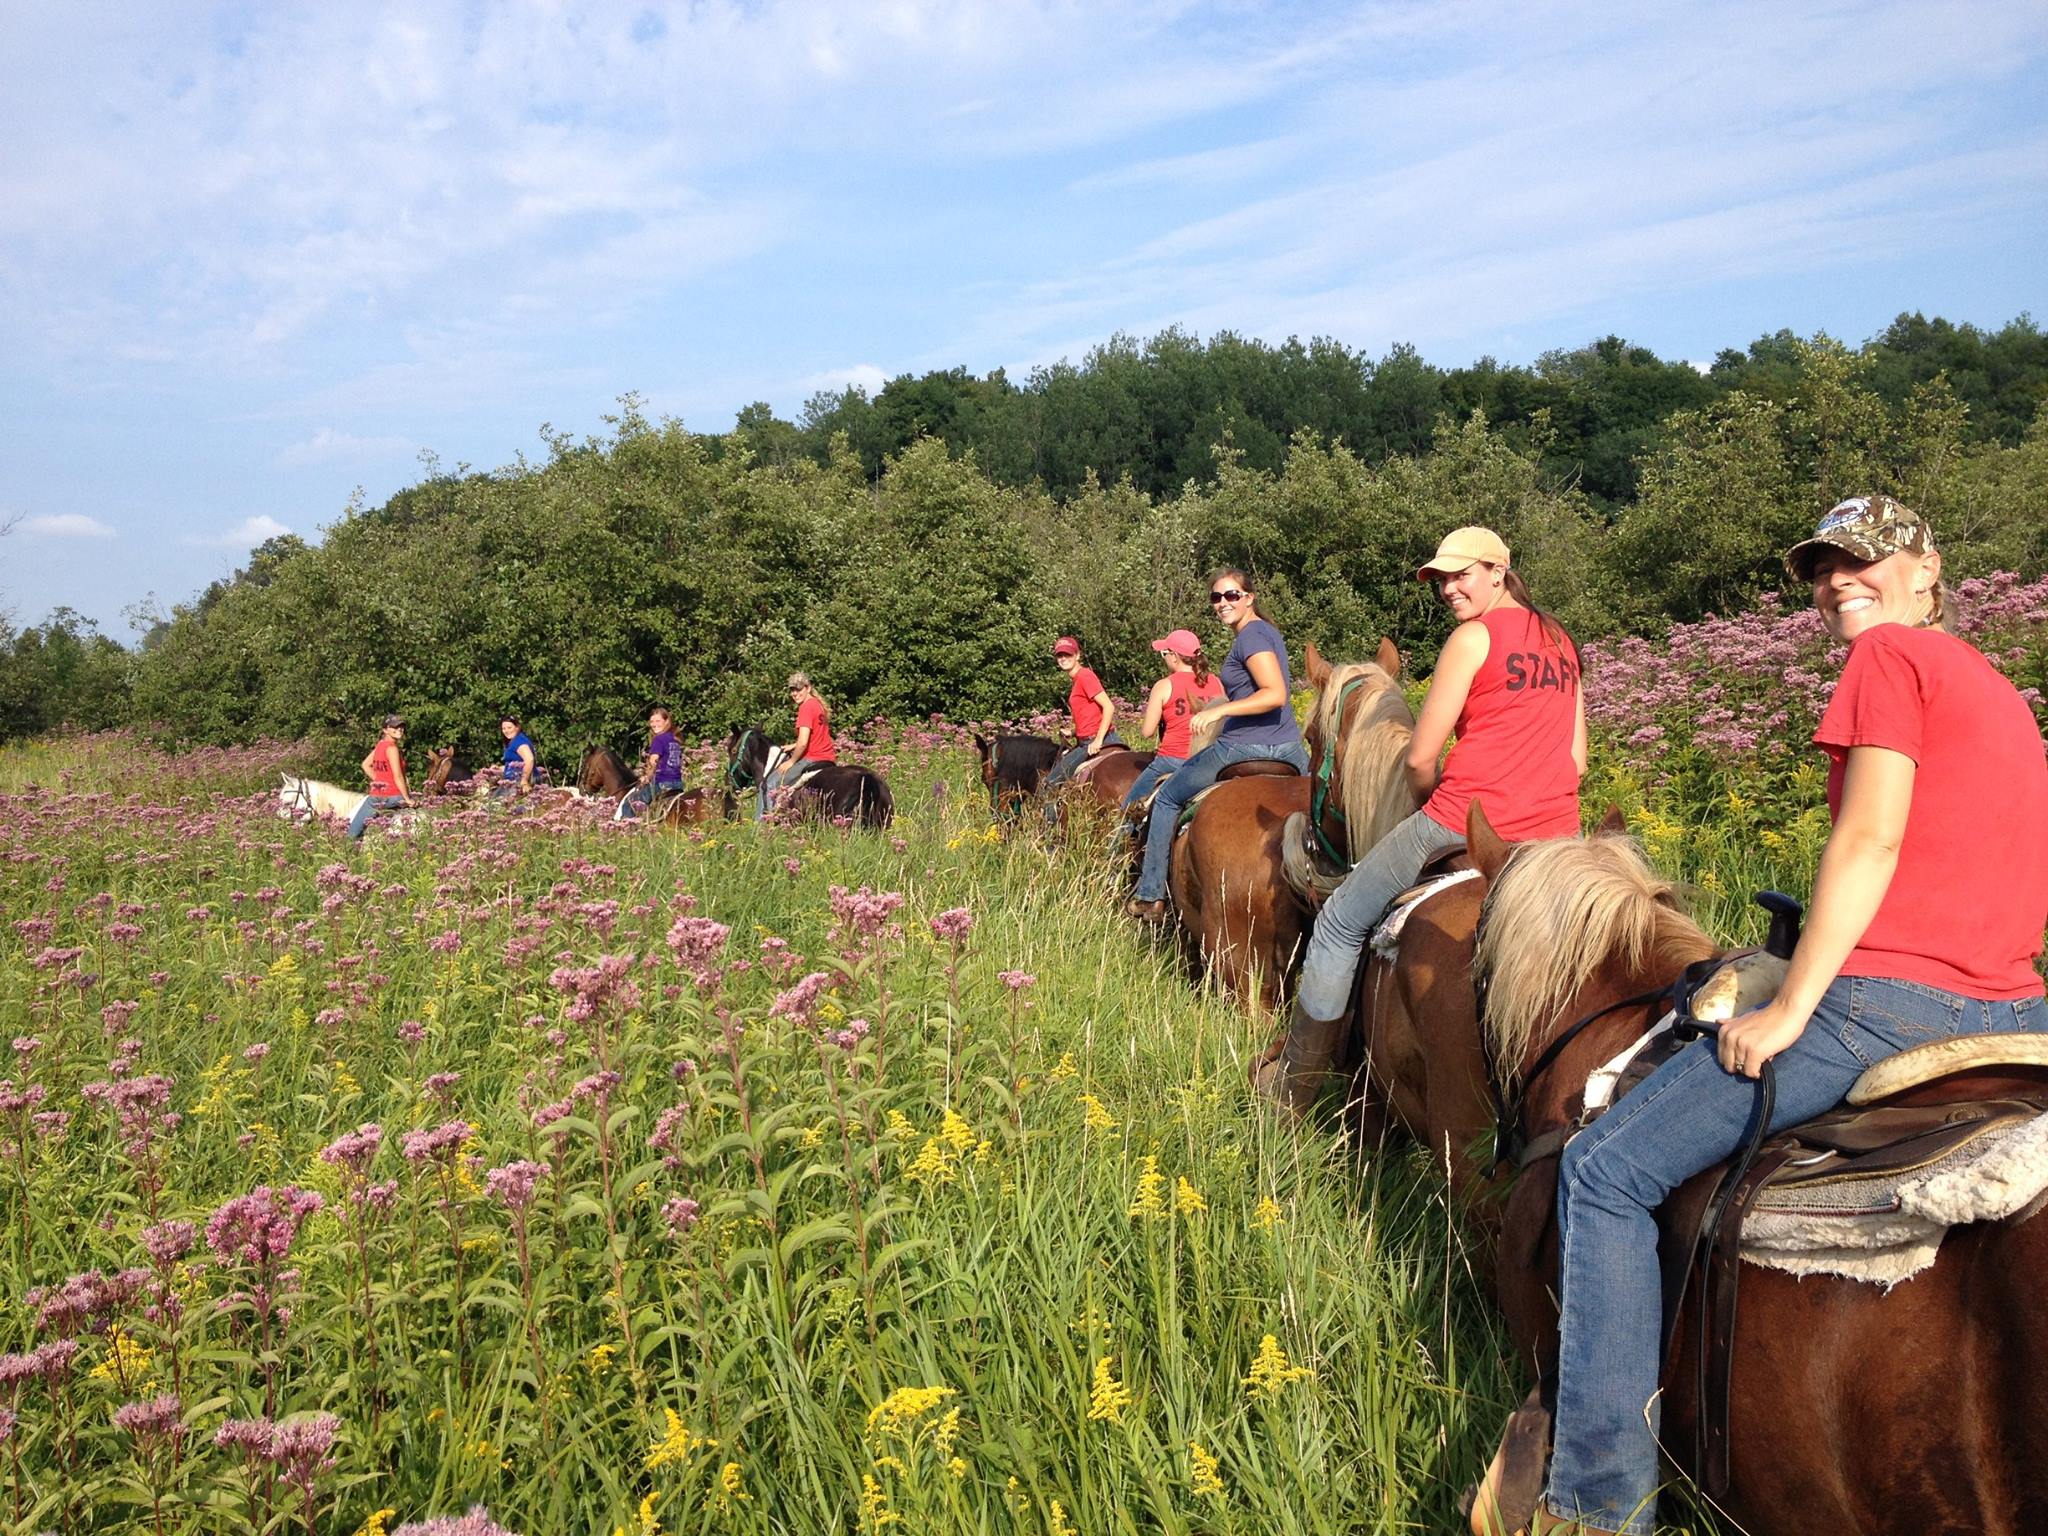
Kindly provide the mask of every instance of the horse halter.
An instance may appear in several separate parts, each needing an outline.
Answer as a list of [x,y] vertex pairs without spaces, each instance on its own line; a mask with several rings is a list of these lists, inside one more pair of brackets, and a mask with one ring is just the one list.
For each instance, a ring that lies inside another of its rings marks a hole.
[[727,765],[726,776],[729,787],[735,791],[753,788],[757,776],[743,776],[743,762],[750,740],[760,733],[752,726],[742,729],[734,744],[732,755]]
[[299,812],[303,810],[305,819],[310,820],[318,813],[306,778],[296,777],[289,780],[290,787],[283,804],[295,825],[300,819]]
[[[1309,820],[1311,832],[1325,856],[1348,874],[1355,862],[1344,852],[1335,847],[1323,830],[1322,820],[1328,806],[1335,765],[1336,745],[1334,741],[1326,741],[1314,773]],[[1335,709],[1332,713],[1332,736],[1341,734],[1345,708],[1350,695],[1367,680],[1363,677],[1353,677],[1340,691]],[[1341,805],[1335,812],[1338,822],[1345,826],[1347,844],[1350,829]]]

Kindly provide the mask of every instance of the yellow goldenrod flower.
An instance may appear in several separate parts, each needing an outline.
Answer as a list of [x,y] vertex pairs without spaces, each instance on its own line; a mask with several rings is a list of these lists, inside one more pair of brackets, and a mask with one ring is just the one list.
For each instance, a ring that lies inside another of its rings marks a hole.
[[822,1145],[825,1134],[825,1128],[822,1124],[805,1128],[801,1133],[798,1144],[800,1150],[816,1150]]
[[1105,1132],[1116,1129],[1118,1122],[1109,1113],[1094,1094],[1082,1094],[1081,1101],[1084,1111],[1084,1125],[1086,1129]]
[[964,1459],[956,1455],[947,1461],[947,1470],[957,1480],[964,1479],[969,1466]]
[[153,1351],[135,1340],[125,1331],[117,1327],[108,1331],[106,1355],[90,1371],[89,1380],[115,1383],[133,1391],[140,1391],[143,1373],[153,1358]]
[[642,1498],[638,1510],[638,1536],[659,1536],[660,1525],[656,1512],[656,1495],[651,1491]]
[[898,1387],[869,1413],[865,1432],[870,1436],[906,1438],[922,1419],[936,1409],[947,1399],[957,1395],[954,1389],[945,1386],[913,1387]]
[[957,1154],[966,1152],[973,1147],[977,1138],[970,1124],[955,1109],[949,1108],[944,1112],[939,1137]]
[[951,1458],[955,1441],[959,1435],[961,1410],[958,1405],[950,1408],[933,1433],[933,1447],[940,1458]]
[[1252,1223],[1260,1231],[1270,1231],[1276,1226],[1285,1222],[1280,1207],[1271,1197],[1262,1197],[1253,1214]]
[[1123,1411],[1134,1403],[1134,1397],[1125,1385],[1116,1379],[1114,1373],[1114,1357],[1105,1356],[1098,1359],[1094,1367],[1087,1420],[1121,1423]]
[[383,1508],[372,1512],[355,1533],[355,1536],[386,1536],[386,1522],[396,1515],[394,1508]]
[[1071,1053],[1063,1052],[1057,1064],[1047,1075],[1047,1081],[1055,1083],[1066,1081],[1077,1075],[1078,1070]]
[[1077,1528],[1067,1523],[1066,1513],[1059,1500],[1050,1500],[1048,1536],[1079,1536]]
[[1005,1500],[1015,1512],[1021,1514],[1027,1512],[1030,1506],[1029,1496],[1023,1491],[1020,1481],[1015,1475],[1010,1475],[1007,1479],[1005,1487]]
[[608,1342],[596,1345],[590,1349],[585,1358],[586,1368],[595,1376],[601,1376],[607,1372],[612,1358],[617,1351],[617,1346]]
[[1174,1206],[1177,1213],[1184,1217],[1205,1213],[1208,1208],[1205,1199],[1183,1174],[1177,1178],[1174,1200]]
[[905,1168],[905,1178],[911,1182],[931,1187],[953,1182],[954,1174],[952,1158],[938,1137],[927,1138],[917,1157]]
[[696,1436],[684,1426],[677,1414],[671,1409],[663,1408],[667,1431],[662,1440],[651,1446],[644,1460],[644,1470],[656,1470],[661,1467],[686,1460],[697,1451],[716,1448],[718,1441]]
[[863,1484],[859,1507],[859,1529],[870,1536],[888,1525],[899,1522],[902,1516],[889,1508],[887,1494],[871,1472],[863,1474]]
[[903,1460],[894,1454],[884,1454],[875,1458],[874,1465],[875,1470],[893,1472],[897,1477],[908,1478],[910,1469]]
[[1161,1192],[1165,1181],[1157,1166],[1158,1160],[1156,1156],[1147,1155],[1140,1158],[1141,1167],[1136,1194],[1126,1214],[1134,1219],[1147,1219],[1161,1216],[1166,1212]]
[[1228,1491],[1220,1476],[1219,1459],[1198,1443],[1190,1441],[1188,1447],[1190,1458],[1190,1488],[1196,1496],[1224,1497]]
[[726,1461],[719,1471],[719,1491],[714,1506],[720,1513],[730,1513],[734,1504],[747,1501],[751,1498],[745,1490],[740,1465],[735,1461]]
[[893,1139],[912,1139],[917,1134],[914,1125],[901,1110],[892,1109],[887,1112],[887,1124],[883,1135]]
[[1314,1372],[1308,1367],[1291,1365],[1274,1335],[1268,1334],[1263,1337],[1249,1374],[1241,1382],[1248,1387],[1248,1395],[1254,1399],[1275,1397],[1289,1382],[1314,1379]]

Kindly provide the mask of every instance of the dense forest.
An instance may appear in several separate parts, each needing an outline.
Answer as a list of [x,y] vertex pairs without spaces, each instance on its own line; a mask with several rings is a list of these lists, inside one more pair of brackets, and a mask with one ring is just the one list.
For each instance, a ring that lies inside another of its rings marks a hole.
[[782,675],[805,667],[842,715],[990,717],[1051,705],[1064,691],[1047,658],[1054,633],[1078,633],[1110,686],[1135,694],[1151,676],[1150,637],[1201,620],[1204,571],[1221,561],[1245,565],[1288,636],[1350,657],[1390,633],[1426,667],[1445,626],[1411,572],[1449,526],[1484,521],[1507,536],[1539,599],[1587,638],[1739,609],[1781,584],[1776,555],[1840,494],[1889,490],[1930,515],[1954,575],[2048,569],[2048,337],[2024,317],[1994,332],[1909,314],[1860,349],[1779,332],[1699,368],[1611,338],[1525,366],[1434,367],[1403,346],[1376,360],[1326,340],[1281,345],[1168,331],[1142,344],[1123,337],[1021,382],[951,370],[813,397],[795,423],[754,404],[722,435],[649,419],[629,396],[598,439],[543,433],[546,456],[490,472],[430,470],[380,507],[350,506],[317,546],[280,537],[127,649],[65,611],[32,628],[0,627],[0,740],[57,726],[135,722],[182,741],[314,737],[334,766],[353,762],[377,717],[396,707],[413,718],[412,741],[488,749],[499,711],[519,711],[558,767],[591,741],[631,742],[651,701],[670,701],[683,730],[700,736],[783,710]]

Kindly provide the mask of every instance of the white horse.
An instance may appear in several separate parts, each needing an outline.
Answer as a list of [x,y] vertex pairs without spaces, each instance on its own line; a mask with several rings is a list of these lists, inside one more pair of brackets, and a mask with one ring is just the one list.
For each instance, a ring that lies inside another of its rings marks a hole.
[[364,794],[350,791],[328,782],[281,773],[278,816],[282,819],[301,821],[317,816],[333,816],[345,820],[351,819],[368,797]]

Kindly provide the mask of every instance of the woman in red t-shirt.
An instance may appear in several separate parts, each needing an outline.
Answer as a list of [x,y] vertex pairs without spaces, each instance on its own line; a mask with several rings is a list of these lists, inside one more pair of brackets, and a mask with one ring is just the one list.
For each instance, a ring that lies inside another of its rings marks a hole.
[[[1159,782],[1177,770],[1189,757],[1192,743],[1192,717],[1203,708],[1225,697],[1222,682],[1209,668],[1199,637],[1188,629],[1178,629],[1151,643],[1166,661],[1167,673],[1155,683],[1147,698],[1141,726],[1142,734],[1156,737],[1159,746],[1153,761],[1142,769],[1121,803],[1127,817]],[[1130,825],[1127,821],[1119,831],[1127,834]]]
[[758,793],[758,817],[766,817],[775,790],[788,784],[801,773],[810,771],[806,765],[836,762],[836,747],[830,731],[828,708],[815,691],[806,673],[800,671],[790,674],[787,685],[795,707],[795,737],[777,769],[763,774]]
[[403,717],[393,714],[385,717],[379,739],[360,765],[369,781],[369,793],[350,821],[346,834],[351,841],[362,838],[370,820],[381,810],[399,808],[412,804],[401,750],[405,724]]
[[[1940,559],[1925,521],[1887,496],[1841,502],[1785,561],[1848,658],[1813,739],[1828,756],[1832,831],[1820,857],[1806,923],[1776,998],[1684,1049],[1564,1148],[1558,1179],[1561,1326],[1552,1468],[1532,1531],[1650,1530],[1659,1478],[1654,1411],[1661,1348],[1662,1300],[1654,1210],[1677,1184],[1735,1152],[1747,1132],[1763,1063],[1775,1060],[1774,1131],[1836,1107],[1865,1068],[1904,1048],[1960,1034],[2041,1028],[2043,983],[2034,968],[2048,920],[2048,759],[2031,706],[1974,648],[1949,633]],[[1474,1519],[1499,1514],[1497,1490],[1488,1483]]]
[[[1299,980],[1288,1034],[1276,1057],[1259,1067],[1253,1080],[1260,1091],[1298,1114],[1310,1108],[1347,1031],[1357,966],[1373,925],[1433,856],[1463,844],[1469,804],[1481,799],[1490,823],[1510,842],[1578,834],[1578,784],[1586,765],[1586,730],[1577,651],[1560,624],[1536,608],[1499,535],[1484,527],[1465,527],[1447,535],[1417,578],[1433,582],[1458,624],[1440,652],[1407,755],[1407,780],[1418,809],[1374,846],[1319,909]],[[1456,743],[1440,771],[1438,757],[1454,731]]]
[[[1097,674],[1083,661],[1080,643],[1070,635],[1058,638],[1053,649],[1056,665],[1071,679],[1067,701],[1077,745],[1061,757],[1044,778],[1041,789],[1048,792],[1071,776],[1081,765],[1109,745],[1123,745],[1113,726],[1115,706]],[[1049,819],[1057,815],[1050,803],[1046,809]]]

